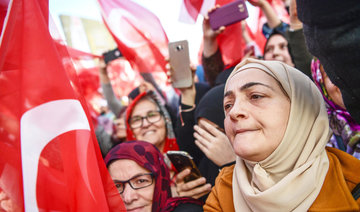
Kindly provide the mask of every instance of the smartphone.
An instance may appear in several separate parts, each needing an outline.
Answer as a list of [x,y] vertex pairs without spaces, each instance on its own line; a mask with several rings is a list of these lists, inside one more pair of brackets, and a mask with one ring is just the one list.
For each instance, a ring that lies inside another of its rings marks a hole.
[[166,156],[171,162],[177,171],[180,172],[187,168],[191,169],[191,173],[187,176],[184,179],[185,182],[188,182],[199,178],[202,177],[200,172],[193,160],[192,158],[187,152],[183,151],[168,151],[166,154]]
[[105,64],[107,64],[112,61],[120,57],[122,57],[122,55],[118,48],[114,49],[110,51],[103,53],[104,60]]
[[221,7],[214,10],[208,14],[209,16],[209,21],[210,25],[213,30],[216,30],[222,26],[227,26],[238,22],[247,18],[248,17],[248,13],[247,8],[245,2],[245,0],[236,0]]
[[178,88],[184,88],[189,87],[193,84],[192,73],[190,67],[190,61],[189,52],[188,41],[186,40],[180,40],[182,41],[171,42],[170,41],[168,45],[169,53],[169,62],[171,66],[171,78],[173,87]]

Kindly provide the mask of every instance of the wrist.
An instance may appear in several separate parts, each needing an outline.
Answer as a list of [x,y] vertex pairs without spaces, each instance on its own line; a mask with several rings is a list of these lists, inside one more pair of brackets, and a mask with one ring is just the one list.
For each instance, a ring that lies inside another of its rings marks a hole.
[[270,5],[267,1],[259,0],[258,1],[258,8],[259,6],[262,10],[266,5],[267,3],[269,7]]
[[290,25],[288,26],[290,26],[290,30],[293,31],[298,30],[303,28],[303,26],[302,22],[292,23],[290,21]]

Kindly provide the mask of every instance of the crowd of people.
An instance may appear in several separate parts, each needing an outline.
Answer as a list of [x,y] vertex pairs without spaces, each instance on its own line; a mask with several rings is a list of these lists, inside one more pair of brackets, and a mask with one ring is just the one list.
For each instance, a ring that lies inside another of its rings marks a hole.
[[[101,60],[99,71],[103,94],[107,104],[99,118],[96,134],[103,157],[111,176],[128,211],[360,211],[360,136],[359,87],[356,82],[359,77],[357,56],[360,50],[359,4],[354,1],[343,4],[337,9],[338,2],[325,9],[329,3],[291,0],[288,9],[290,23],[282,22],[267,0],[248,0],[252,5],[260,8],[267,19],[262,31],[267,40],[262,51],[250,37],[246,29],[246,21],[242,22],[242,36],[246,44],[244,56],[238,65],[230,67],[225,64],[216,38],[227,28],[211,29],[208,16],[203,19],[203,42],[202,65],[206,82],[197,82],[195,68],[191,66],[193,73],[193,83],[190,87],[178,89],[180,96],[178,103],[170,102],[155,85],[145,81],[128,95],[129,105],[123,105],[114,94],[107,72],[107,65]],[[184,151],[190,154],[202,177],[189,181],[185,180],[192,168],[178,171],[165,154],[170,151]],[[341,21],[333,16],[338,13]],[[106,127],[109,120],[112,127]],[[172,67],[168,65],[169,74]]]

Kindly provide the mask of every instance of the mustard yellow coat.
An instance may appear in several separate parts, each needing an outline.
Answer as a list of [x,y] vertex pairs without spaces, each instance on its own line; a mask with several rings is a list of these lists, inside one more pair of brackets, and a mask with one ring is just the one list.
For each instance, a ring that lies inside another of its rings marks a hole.
[[[360,160],[359,160],[340,150],[328,147],[326,149],[330,164],[323,186],[318,196],[309,210],[313,212],[328,211],[344,211],[348,212],[355,211],[360,212],[360,197],[356,202],[351,193],[351,192],[358,183],[360,183]],[[204,206],[204,211],[214,212],[212,211],[235,212],[232,191],[232,180],[234,165],[222,169],[217,178],[214,186]]]

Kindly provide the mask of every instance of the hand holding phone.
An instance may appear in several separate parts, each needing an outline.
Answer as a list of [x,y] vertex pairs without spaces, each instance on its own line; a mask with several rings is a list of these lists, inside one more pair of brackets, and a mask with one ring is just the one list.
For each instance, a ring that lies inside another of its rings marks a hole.
[[190,63],[189,50],[188,43],[185,39],[181,41],[171,42],[168,44],[169,52],[169,61],[171,68],[170,70],[171,74],[171,78],[173,87],[178,88],[184,88],[189,87],[191,86],[193,82],[192,77],[192,73],[190,67]]
[[235,23],[245,19],[248,17],[248,13],[246,5],[244,0],[236,0],[212,11],[208,14],[211,27],[214,30],[216,30],[222,26],[227,26]]
[[184,181],[187,182],[197,179],[201,177],[201,174],[196,165],[192,159],[192,158],[187,152],[183,151],[169,151],[166,153],[166,157],[170,160],[172,164],[178,172],[180,172],[186,169],[190,169],[191,171],[191,173],[184,178]]

